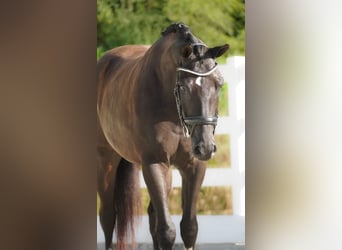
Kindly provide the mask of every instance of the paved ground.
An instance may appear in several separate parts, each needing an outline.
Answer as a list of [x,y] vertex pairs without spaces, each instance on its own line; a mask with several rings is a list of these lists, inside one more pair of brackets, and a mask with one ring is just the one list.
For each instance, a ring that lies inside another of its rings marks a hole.
[[[238,216],[208,216],[200,215],[198,220],[200,229],[198,234],[196,250],[245,250],[245,244],[223,243],[226,242],[244,242],[244,217]],[[151,241],[150,231],[145,229],[149,228],[148,216],[142,216],[142,220],[137,229],[135,237],[138,244],[137,250],[154,250]],[[98,240],[97,250],[105,250],[104,245],[104,235],[97,217],[97,242]],[[184,250],[180,233],[178,233],[176,237],[176,244],[173,250]],[[181,218],[181,216],[172,216],[172,219],[176,226],[177,232],[180,232],[179,226]],[[149,242],[151,243],[144,243]],[[222,243],[215,243],[220,242]]]
[[[196,246],[196,250],[245,250],[245,245],[239,245],[228,243],[223,243],[221,244],[198,244],[200,245]],[[153,248],[152,244],[151,244],[145,243],[147,244],[139,244],[137,248],[137,250],[153,250]],[[174,248],[174,250],[184,250],[184,248],[182,244],[176,244]],[[97,248],[97,250],[105,250],[104,245],[104,243],[98,243]]]

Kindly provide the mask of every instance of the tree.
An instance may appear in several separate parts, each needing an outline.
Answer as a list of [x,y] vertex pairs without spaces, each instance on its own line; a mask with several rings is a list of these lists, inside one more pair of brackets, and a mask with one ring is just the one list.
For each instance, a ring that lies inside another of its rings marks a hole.
[[140,1],[136,0],[126,1],[97,0],[97,26],[98,34],[97,41],[99,46],[106,49],[125,44],[152,44],[160,35],[161,27],[169,25],[169,20],[163,15],[161,6],[163,6],[163,1],[148,1],[144,0]]
[[244,54],[244,44],[245,34],[244,30],[245,20],[245,10],[244,1],[238,0],[222,0],[200,1],[184,0],[182,1],[169,1],[165,7],[165,11],[168,17],[172,20],[183,20],[184,23],[188,24],[196,35],[203,40],[210,46],[214,46],[219,44],[228,43],[231,45],[230,54]]
[[244,54],[245,24],[245,5],[243,0],[213,0],[209,1],[199,0],[195,1],[191,0],[176,1],[170,0],[97,0],[97,4],[98,56],[103,51],[118,46],[126,44],[153,44],[160,36],[160,32],[172,23],[181,21],[190,26],[191,29],[195,35],[204,41],[210,46],[229,43],[231,47],[229,54]]

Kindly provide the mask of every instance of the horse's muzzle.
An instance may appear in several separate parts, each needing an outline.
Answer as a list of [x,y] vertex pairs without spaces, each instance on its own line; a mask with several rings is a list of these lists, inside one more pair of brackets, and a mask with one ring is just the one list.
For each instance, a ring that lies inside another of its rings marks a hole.
[[205,161],[209,160],[215,153],[217,149],[215,144],[213,143],[209,143],[211,144],[206,145],[202,142],[199,143],[193,147],[193,153],[195,157],[196,158],[200,160]]

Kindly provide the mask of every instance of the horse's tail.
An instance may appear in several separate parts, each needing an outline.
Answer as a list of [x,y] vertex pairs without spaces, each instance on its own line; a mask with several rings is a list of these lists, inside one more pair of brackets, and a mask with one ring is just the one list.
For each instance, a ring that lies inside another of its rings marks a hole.
[[130,236],[132,245],[132,249],[135,249],[134,234],[134,227],[136,223],[136,220],[141,213],[141,203],[139,179],[139,171],[138,167],[129,162],[122,158],[118,166],[115,184],[114,202],[115,206],[116,214],[116,237],[117,241],[116,248],[118,250],[124,250],[127,243],[127,240]]

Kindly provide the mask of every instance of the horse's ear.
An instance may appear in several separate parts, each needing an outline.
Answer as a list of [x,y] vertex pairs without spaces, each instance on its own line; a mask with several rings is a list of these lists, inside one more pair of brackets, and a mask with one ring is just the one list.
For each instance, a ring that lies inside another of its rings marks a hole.
[[188,58],[192,53],[193,50],[191,45],[186,45],[180,48],[182,49],[180,50],[181,54],[184,58]]
[[221,56],[229,49],[229,45],[227,44],[226,44],[222,46],[213,47],[215,48],[210,48],[207,53],[208,53],[209,57],[214,58],[220,57]]

